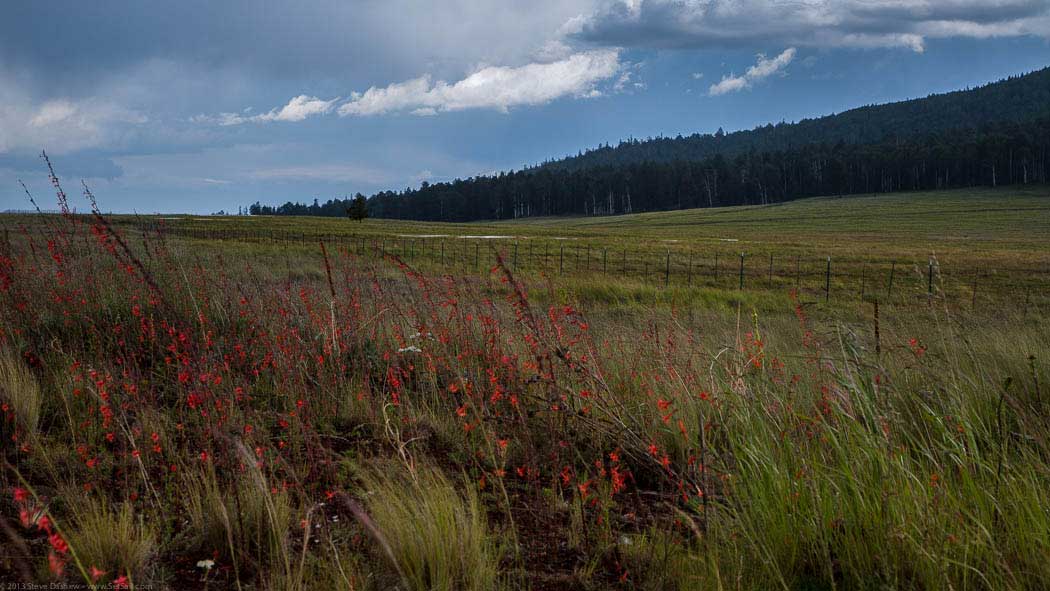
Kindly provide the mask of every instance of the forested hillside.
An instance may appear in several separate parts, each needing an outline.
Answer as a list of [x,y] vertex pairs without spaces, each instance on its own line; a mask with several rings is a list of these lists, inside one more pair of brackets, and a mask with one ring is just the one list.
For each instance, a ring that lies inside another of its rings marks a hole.
[[[892,104],[859,108],[837,115],[790,124],[770,125],[745,132],[626,142],[520,171],[433,184],[424,183],[419,189],[375,194],[368,201],[369,216],[390,218],[455,221],[565,215],[604,215],[698,207],[772,203],[819,195],[871,193],[1046,182],[1050,166],[1050,68],[978,88]],[[252,214],[305,215],[346,215],[349,199],[308,205],[289,202],[277,208],[255,204],[249,209]]]
[[749,151],[774,151],[792,149],[812,143],[834,144],[840,141],[854,144],[897,140],[937,133],[963,126],[971,127],[1003,122],[1021,122],[1050,115],[1050,67],[1024,76],[1013,77],[970,90],[962,90],[894,103],[861,107],[838,114],[791,123],[768,124],[754,129],[725,134],[695,134],[683,137],[623,141],[615,147],[605,146],[587,151],[577,156],[546,163],[541,166],[571,170],[614,164],[628,164],[649,161],[697,160],[716,154],[730,156]]

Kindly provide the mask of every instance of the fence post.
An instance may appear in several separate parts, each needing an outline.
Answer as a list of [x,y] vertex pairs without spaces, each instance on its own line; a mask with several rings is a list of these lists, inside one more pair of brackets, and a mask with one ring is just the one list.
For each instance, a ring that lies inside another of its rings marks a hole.
[[928,260],[928,298],[932,297],[933,293],[932,289],[933,275],[933,263],[932,258]]
[[879,318],[879,304],[878,299],[876,296],[873,301],[874,313],[874,327],[875,347],[876,355],[881,356],[881,342]]
[[512,266],[516,271],[517,269],[518,253],[518,243],[516,242],[514,243],[513,258]]
[[895,261],[891,261],[891,269],[887,289],[887,300],[891,297],[894,277],[895,271]]
[[668,250],[666,254],[665,267],[665,278],[664,287],[667,288],[669,284],[670,259],[670,251]]
[[742,290],[744,289],[744,259],[745,255],[742,251],[740,254],[739,279],[739,289]]
[[768,282],[770,287],[772,287],[773,277],[774,257],[773,253],[770,253],[769,260],[769,273]]
[[692,254],[690,254],[687,263],[688,267],[687,272],[687,285],[691,287],[692,279]]
[[719,261],[718,254],[716,251],[715,255],[714,268],[714,279],[717,286],[717,282],[719,275]]
[[622,274],[625,278],[626,277],[627,271],[627,249],[625,248],[623,252],[622,267]]
[[603,274],[607,274],[607,255],[608,249],[603,249]]
[[560,245],[559,254],[559,273],[563,273],[564,267],[564,245]]
[[828,302],[830,298],[830,287],[831,265],[831,258],[829,255],[827,258],[826,276],[825,289],[825,301]]
[[588,271],[590,270],[590,265],[591,255],[590,257],[591,248],[589,244],[587,247],[585,263],[585,270]]

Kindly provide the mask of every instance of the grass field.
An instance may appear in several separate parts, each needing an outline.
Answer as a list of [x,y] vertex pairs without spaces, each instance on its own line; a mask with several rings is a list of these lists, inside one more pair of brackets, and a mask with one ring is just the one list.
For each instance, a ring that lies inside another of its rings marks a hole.
[[[0,393],[4,468],[1,477],[0,580],[209,589],[1043,589],[1050,576],[1050,395],[1047,391],[1050,188],[1012,189],[809,200],[774,206],[467,225],[291,218],[0,216]],[[739,253],[745,252],[744,289],[740,289]],[[628,251],[629,267],[611,255]]]
[[[170,234],[242,242],[253,251],[270,244],[279,254],[296,247],[310,253],[320,239],[362,257],[381,258],[394,253],[421,271],[484,274],[495,262],[495,252],[500,252],[520,277],[540,274],[555,281],[568,298],[686,303],[697,294],[690,290],[655,291],[658,287],[701,288],[740,296],[759,291],[758,298],[769,302],[771,296],[782,296],[794,287],[805,301],[834,300],[842,305],[879,299],[883,304],[928,303],[931,295],[959,309],[1012,307],[1046,309],[1050,304],[1050,189],[1044,186],[811,199],[767,206],[702,209],[594,218],[531,219],[504,223],[436,224],[375,219],[359,223],[338,219],[160,216],[159,218],[117,218],[129,228],[162,223]],[[773,297],[774,305],[782,308],[783,298]]]

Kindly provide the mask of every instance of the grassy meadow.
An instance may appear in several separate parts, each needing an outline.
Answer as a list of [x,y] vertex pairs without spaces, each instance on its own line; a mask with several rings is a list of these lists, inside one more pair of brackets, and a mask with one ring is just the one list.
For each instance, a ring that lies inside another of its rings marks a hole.
[[273,589],[277,590],[702,589],[1044,589],[1050,577],[1050,321],[1050,188],[1016,188],[817,199],[770,206],[483,224],[439,224],[378,220],[172,216],[0,215],[0,394],[4,463],[0,478],[0,581],[75,583],[163,589]]

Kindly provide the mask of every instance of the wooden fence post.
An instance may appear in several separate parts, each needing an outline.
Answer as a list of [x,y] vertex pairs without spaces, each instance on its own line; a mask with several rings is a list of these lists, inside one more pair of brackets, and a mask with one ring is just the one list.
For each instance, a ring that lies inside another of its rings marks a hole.
[[744,288],[744,259],[745,255],[742,251],[740,254],[739,279],[739,289],[742,291]]
[[669,284],[670,260],[670,251],[668,250],[666,254],[665,267],[665,276],[664,287],[667,288]]
[[887,300],[891,297],[894,278],[895,270],[895,261],[891,261],[891,269],[887,289]]
[[603,274],[607,274],[607,257],[608,249],[603,249]]
[[827,258],[826,276],[825,289],[825,301],[828,302],[830,298],[830,288],[831,266],[831,258],[829,255]]

